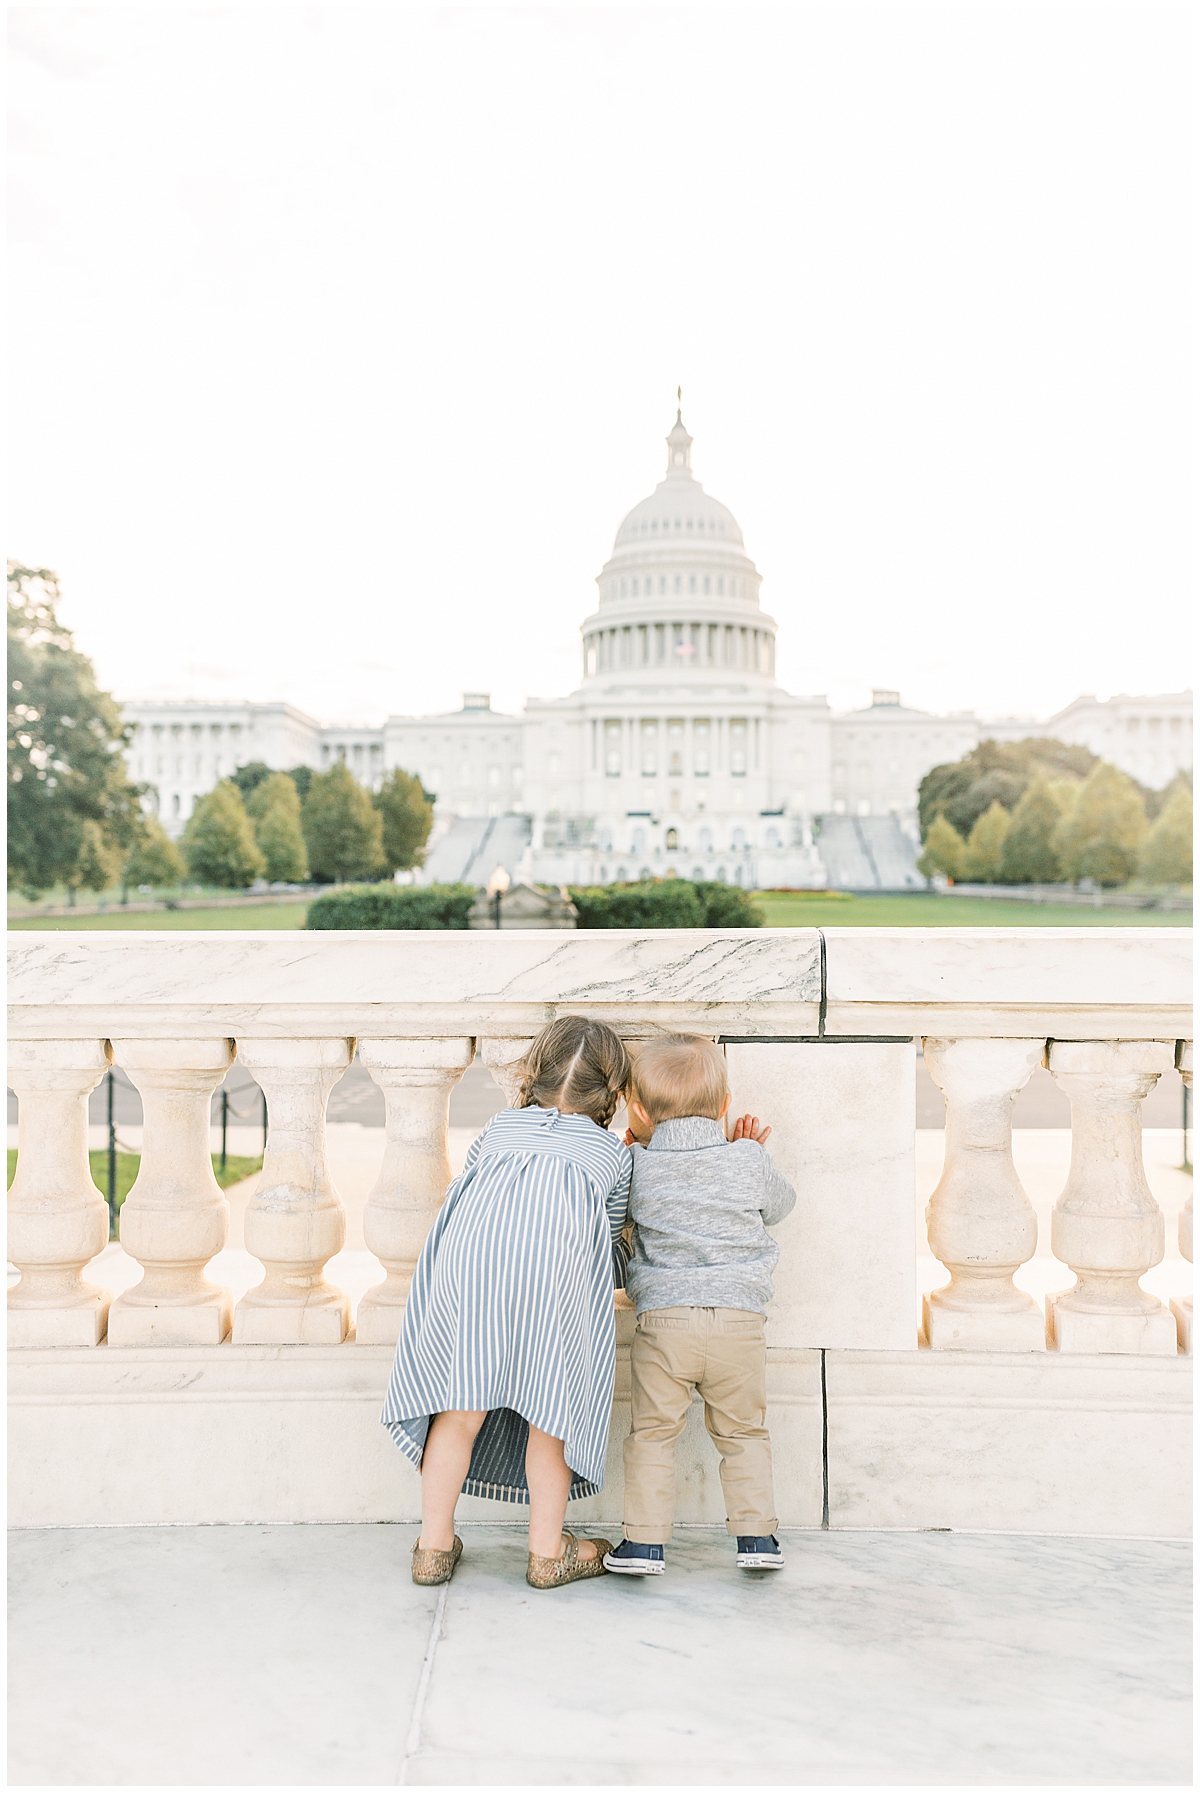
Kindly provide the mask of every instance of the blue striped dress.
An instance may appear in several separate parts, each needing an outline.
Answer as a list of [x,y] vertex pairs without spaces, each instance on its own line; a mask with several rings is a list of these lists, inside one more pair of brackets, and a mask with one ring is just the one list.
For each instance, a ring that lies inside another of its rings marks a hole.
[[530,1423],[564,1442],[565,1459],[573,1474],[569,1499],[592,1495],[602,1486],[615,1365],[614,1284],[622,1284],[628,1251],[620,1235],[626,1221],[632,1157],[620,1140],[585,1117],[531,1106],[499,1112],[471,1146],[463,1173],[451,1184],[416,1266],[381,1421],[401,1450],[419,1467],[431,1418],[440,1411],[488,1411],[475,1444],[463,1492],[505,1501],[528,1503],[524,1458]]

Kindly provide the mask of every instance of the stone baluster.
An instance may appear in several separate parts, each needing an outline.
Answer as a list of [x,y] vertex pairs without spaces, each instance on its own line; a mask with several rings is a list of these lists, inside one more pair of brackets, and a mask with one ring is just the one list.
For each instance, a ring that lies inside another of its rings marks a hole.
[[83,1280],[82,1270],[107,1244],[109,1228],[107,1207],[91,1178],[88,1158],[87,1099],[109,1066],[108,1047],[103,1040],[11,1042],[9,1052],[9,1082],[19,1099],[17,1168],[9,1194],[9,1256],[22,1274],[8,1296],[8,1339],[11,1347],[95,1346],[104,1340],[111,1292]]
[[512,1106],[518,1099],[523,1069],[522,1062],[532,1042],[530,1038],[489,1038],[480,1040],[477,1046],[478,1056],[504,1094],[508,1105]]
[[[1169,1306],[1176,1322],[1179,1347],[1188,1353],[1192,1351],[1193,1298],[1189,1295],[1173,1298]],[[1179,1248],[1182,1256],[1191,1262],[1193,1256],[1192,1243],[1193,1197],[1190,1191],[1179,1216],[1178,1229]],[[1190,1097],[1193,1090],[1193,1041],[1178,1041],[1176,1055],[1176,1064]]]
[[1016,1173],[1012,1153],[1012,1112],[1015,1099],[1045,1055],[1044,1039],[925,1039],[924,1062],[947,1100],[944,1171],[925,1211],[930,1249],[952,1274],[950,1284],[924,1297],[924,1334],[932,1349],[1022,1351],[1045,1350],[1045,1319],[1039,1303],[1013,1286],[1013,1273],[1036,1252],[1037,1217]]
[[359,1041],[358,1056],[383,1091],[386,1105],[386,1145],[379,1177],[368,1198],[363,1217],[364,1239],[387,1271],[386,1280],[364,1293],[357,1311],[356,1336],[358,1343],[396,1344],[416,1262],[452,1177],[446,1142],[450,1093],[473,1059],[474,1041],[467,1037],[431,1039],[391,1039]]
[[210,1152],[210,1101],[235,1056],[228,1039],[190,1040],[112,1040],[113,1056],[142,1096],[143,1138],[139,1173],[120,1211],[120,1240],[125,1251],[143,1266],[143,1278],[112,1303],[107,1337],[110,1346],[220,1344],[229,1333],[233,1302],[231,1291],[210,1282],[204,1274],[208,1262],[227,1243],[229,1208],[213,1174]]
[[324,1266],[345,1244],[346,1214],[329,1172],[325,1144],[325,1115],[329,1094],[352,1060],[354,1041],[338,1039],[239,1039],[239,1059],[250,1070],[266,1094],[268,1117],[267,1149],[258,1188],[248,1205],[244,1223],[245,1247],[265,1264],[266,1278],[237,1302],[232,1334],[235,1344],[335,1344],[346,1340],[350,1326],[349,1297],[324,1279]]
[[1176,1354],[1176,1323],[1161,1301],[1140,1287],[1139,1277],[1163,1259],[1165,1242],[1164,1219],[1146,1180],[1142,1157],[1140,1103],[1173,1061],[1173,1047],[1157,1041],[1053,1042],[1048,1055],[1049,1069],[1072,1103],[1072,1145],[1070,1171],[1051,1218],[1053,1254],[1076,1273],[1074,1287],[1047,1299],[1048,1338],[1060,1351],[1078,1353]]

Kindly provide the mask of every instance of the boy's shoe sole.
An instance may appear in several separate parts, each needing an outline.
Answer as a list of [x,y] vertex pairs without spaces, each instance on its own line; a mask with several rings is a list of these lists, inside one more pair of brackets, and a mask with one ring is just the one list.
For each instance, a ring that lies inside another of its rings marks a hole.
[[652,1576],[665,1574],[665,1562],[643,1559],[620,1559],[609,1553],[604,1559],[604,1567],[611,1574],[638,1576]]
[[748,1553],[737,1555],[736,1566],[741,1569],[752,1570],[781,1570],[785,1565],[784,1556],[762,1553]]

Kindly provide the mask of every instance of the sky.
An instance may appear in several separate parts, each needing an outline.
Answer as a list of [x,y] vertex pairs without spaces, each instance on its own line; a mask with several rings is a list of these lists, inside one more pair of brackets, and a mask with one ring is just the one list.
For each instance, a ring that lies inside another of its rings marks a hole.
[[738,516],[778,630],[782,685],[852,708],[883,684],[922,708],[1047,717],[1080,693],[1176,691],[1188,682],[1189,317],[1188,244],[1194,219],[1189,8],[1152,0],[791,3],[786,6],[19,6],[11,10],[10,555],[60,573],[64,619],[116,695],[288,700],[323,722],[457,709],[463,690],[490,690],[497,709],[570,692],[580,677],[579,630],[621,516],[661,479],[679,384],[698,478]]

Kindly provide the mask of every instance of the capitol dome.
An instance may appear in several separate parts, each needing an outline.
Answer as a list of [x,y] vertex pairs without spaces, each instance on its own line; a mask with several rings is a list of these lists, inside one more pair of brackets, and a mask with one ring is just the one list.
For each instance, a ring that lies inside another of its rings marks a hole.
[[774,679],[775,623],[759,607],[760,575],[746,551],[740,526],[730,510],[706,492],[691,470],[692,438],[682,422],[681,406],[669,435],[667,472],[652,494],[630,509],[617,530],[612,553],[598,577],[599,609],[583,623],[585,678],[643,672],[710,673],[718,667]]

